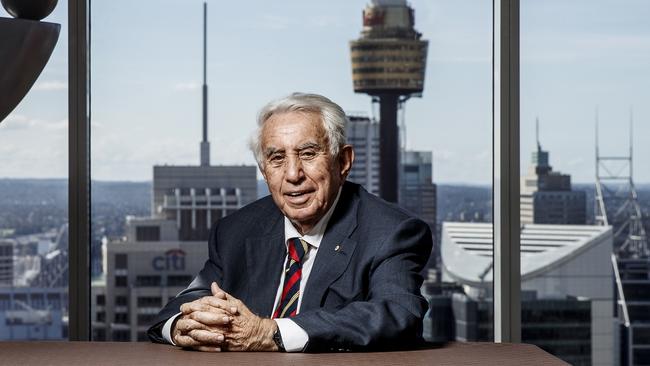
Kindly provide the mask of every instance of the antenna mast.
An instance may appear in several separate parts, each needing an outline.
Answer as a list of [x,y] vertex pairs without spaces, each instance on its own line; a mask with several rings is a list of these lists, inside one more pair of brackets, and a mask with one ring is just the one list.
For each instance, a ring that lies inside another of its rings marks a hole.
[[207,2],[204,2],[203,7],[203,74],[202,97],[202,140],[200,146],[200,166],[210,166],[210,145],[207,136],[208,112],[208,103],[207,68]]

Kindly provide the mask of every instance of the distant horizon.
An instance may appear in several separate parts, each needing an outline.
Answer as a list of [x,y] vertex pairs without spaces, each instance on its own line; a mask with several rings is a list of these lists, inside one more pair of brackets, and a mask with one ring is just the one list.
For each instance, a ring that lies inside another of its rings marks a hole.
[[[57,177],[49,177],[45,178],[41,177],[0,177],[0,181],[18,181],[22,180],[29,181],[65,181],[69,178]],[[449,186],[487,187],[492,187],[492,184],[488,183],[460,182],[440,182],[434,181],[432,182],[438,186],[442,185]],[[102,183],[152,183],[152,180],[116,180],[92,179],[91,182]],[[595,184],[595,182],[572,182],[570,184],[582,186]],[[634,182],[636,187],[645,186],[650,186],[650,182]],[[264,179],[257,179],[258,183]],[[608,185],[615,185],[615,183],[608,183]]]

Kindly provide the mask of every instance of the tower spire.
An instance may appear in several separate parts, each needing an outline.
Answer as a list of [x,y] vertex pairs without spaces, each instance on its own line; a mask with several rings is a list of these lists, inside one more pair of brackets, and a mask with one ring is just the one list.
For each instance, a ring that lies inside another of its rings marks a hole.
[[203,74],[202,97],[202,140],[200,144],[200,166],[210,166],[210,145],[207,136],[208,108],[207,104],[208,100],[207,71],[207,2],[203,2]]

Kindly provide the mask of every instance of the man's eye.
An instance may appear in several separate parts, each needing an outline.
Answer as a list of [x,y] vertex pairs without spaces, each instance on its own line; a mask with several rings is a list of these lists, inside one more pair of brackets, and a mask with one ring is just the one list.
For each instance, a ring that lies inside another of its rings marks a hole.
[[282,155],[272,155],[269,159],[270,162],[275,163],[280,163],[284,160],[284,156]]
[[308,151],[304,151],[300,152],[299,157],[302,159],[312,159],[316,157],[317,155],[317,153],[315,151],[311,150],[306,150]]

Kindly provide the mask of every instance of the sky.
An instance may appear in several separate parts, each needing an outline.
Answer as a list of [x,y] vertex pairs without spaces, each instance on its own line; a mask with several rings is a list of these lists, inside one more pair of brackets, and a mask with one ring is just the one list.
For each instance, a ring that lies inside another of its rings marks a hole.
[[[535,143],[535,120],[539,118],[541,147],[549,151],[553,169],[571,175],[574,182],[593,183],[595,174],[594,124],[598,113],[602,155],[627,155],[631,114],[634,122],[634,176],[637,183],[650,183],[650,22],[650,3],[644,0],[607,1],[603,0],[521,0],[521,172],[525,174]],[[202,27],[202,0],[113,0],[92,2],[91,172],[94,180],[150,180],[154,164],[198,164],[201,133]],[[209,135],[212,164],[255,164],[247,144],[258,110],[267,102],[295,91],[314,92],[328,96],[349,112],[374,114],[369,96],[352,92],[349,41],[360,37],[362,9],[370,0],[304,1],[298,0],[229,2],[208,0],[208,37]],[[492,151],[491,108],[492,6],[488,0],[411,0],[418,30],[429,43],[425,87],[422,98],[410,98],[404,110],[407,149],[433,151],[433,178],[436,183],[490,184]],[[63,24],[60,40],[44,72],[19,106],[0,125],[0,178],[65,178],[67,174],[67,54],[66,1],[60,1],[53,14],[44,20]]]

